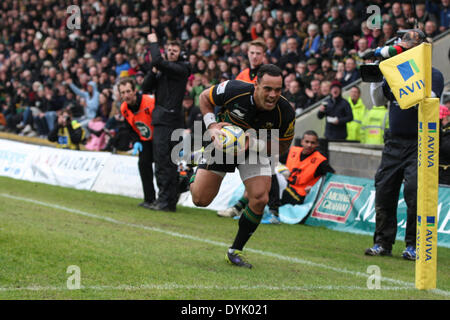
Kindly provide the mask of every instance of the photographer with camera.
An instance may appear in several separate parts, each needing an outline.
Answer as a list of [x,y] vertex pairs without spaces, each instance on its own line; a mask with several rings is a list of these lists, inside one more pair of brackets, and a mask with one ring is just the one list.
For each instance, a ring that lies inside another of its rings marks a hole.
[[[384,77],[381,82],[371,79],[371,94],[374,106],[388,105],[389,109],[389,129],[385,131],[384,138],[385,144],[382,154],[381,162],[375,176],[375,187],[376,191],[375,198],[376,222],[373,247],[366,249],[364,254],[372,256],[391,256],[397,232],[397,212],[398,200],[402,183],[404,183],[404,197],[407,207],[407,218],[405,234],[406,249],[402,252],[403,259],[416,261],[416,231],[417,209],[417,165],[418,143],[418,110],[417,106],[407,109],[401,109]],[[415,29],[406,31],[398,44],[375,49],[375,57],[388,58],[417,46],[425,41],[425,36],[421,30]],[[443,74],[438,70],[432,67],[432,97],[440,97],[443,90],[444,84]],[[376,71],[372,68],[372,73]]]
[[171,136],[174,130],[179,128],[183,128],[183,120],[182,103],[186,90],[187,81],[191,71],[189,62],[185,61],[181,51],[182,48],[180,43],[176,41],[168,41],[166,49],[166,57],[164,58],[161,53],[156,33],[150,33],[148,37],[150,51],[152,64],[152,69],[146,76],[142,85],[142,89],[143,93],[155,92],[155,106],[152,123],[154,129],[153,146],[154,150],[155,174],[159,191],[157,200],[149,209],[168,211],[176,211],[176,205],[178,197],[177,192],[177,184],[173,182],[178,180],[177,164],[172,162],[171,157],[171,150],[178,141],[171,141]]
[[85,136],[85,132],[81,125],[75,120],[72,120],[72,116],[69,110],[65,109],[65,110],[58,111],[57,119],[53,130],[49,133],[48,138],[49,141],[57,143],[57,147],[66,149],[79,150],[80,148],[80,143],[84,140]]

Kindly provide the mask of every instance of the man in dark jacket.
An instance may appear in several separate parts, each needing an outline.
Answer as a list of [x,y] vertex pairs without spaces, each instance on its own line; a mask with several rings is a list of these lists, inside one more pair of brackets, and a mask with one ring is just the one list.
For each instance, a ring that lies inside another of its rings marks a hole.
[[349,104],[346,100],[342,98],[341,93],[342,87],[339,82],[336,81],[331,84],[330,92],[331,96],[324,104],[319,107],[319,110],[317,115],[320,120],[326,116],[325,136],[327,140],[342,140],[346,139],[347,135],[346,123],[352,121],[353,117],[352,110]]
[[181,43],[169,41],[167,47],[166,58],[163,58],[158,43],[158,39],[155,33],[148,34],[149,45],[153,68],[146,76],[142,85],[142,89],[145,94],[154,90],[156,99],[153,114],[154,135],[153,140],[155,170],[155,174],[159,191],[158,198],[152,208],[155,210],[172,211],[176,211],[177,193],[177,184],[173,182],[176,181],[178,176],[176,163],[173,163],[171,159],[171,149],[178,141],[171,141],[172,132],[176,129],[183,127],[182,103],[186,88],[187,81],[190,74],[189,62],[182,61],[181,56]]

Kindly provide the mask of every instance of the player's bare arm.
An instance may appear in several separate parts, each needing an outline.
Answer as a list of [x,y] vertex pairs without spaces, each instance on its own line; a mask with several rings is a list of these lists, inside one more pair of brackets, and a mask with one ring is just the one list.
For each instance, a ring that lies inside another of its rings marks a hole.
[[206,127],[216,147],[220,149],[221,145],[218,138],[221,134],[223,136],[225,135],[221,130],[222,127],[230,124],[226,122],[221,122],[217,123],[215,119],[214,110],[214,106],[210,99],[210,92],[211,88],[205,90],[200,94],[199,99],[199,104],[200,110],[203,116]]

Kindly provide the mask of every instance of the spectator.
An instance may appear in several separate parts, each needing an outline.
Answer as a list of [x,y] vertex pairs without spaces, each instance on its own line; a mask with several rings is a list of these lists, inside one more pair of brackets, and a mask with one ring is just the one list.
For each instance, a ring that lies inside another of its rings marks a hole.
[[194,104],[194,100],[189,94],[185,94],[182,105],[183,107],[183,123],[184,123],[183,127],[186,131],[186,133],[191,134],[194,132],[194,127],[195,121],[202,121],[202,118],[201,113],[199,107]]
[[298,51],[298,47],[299,43],[298,44],[296,37],[292,37],[286,40],[286,50],[285,54],[282,55],[279,62],[279,66],[283,71],[283,75],[294,72],[295,68],[295,66],[301,59],[300,55]]
[[428,40],[431,44],[433,38],[439,33],[438,30],[438,29],[436,24],[437,23],[431,20],[425,23],[424,32],[427,38],[427,42]]
[[440,8],[439,11],[440,15],[439,32],[443,32],[445,31],[449,28],[450,24],[450,1],[448,0],[441,0]]
[[301,49],[306,57],[308,58],[317,57],[319,56],[319,51],[321,38],[319,33],[319,29],[317,25],[315,24],[310,24],[308,27],[308,37],[305,38],[303,42],[302,49]]
[[347,140],[359,141],[360,143],[361,139],[360,134],[362,122],[366,116],[367,110],[361,98],[361,91],[359,87],[355,85],[355,86],[351,87],[349,94],[348,101],[352,110],[353,120],[347,123]]
[[[302,43],[302,39],[296,34],[296,31],[292,23],[285,23],[284,26],[284,36],[282,36],[279,43],[281,44],[288,41],[290,38],[294,38],[295,39],[297,43],[297,47]],[[290,15],[291,14],[287,15],[290,16]]]
[[367,26],[367,22],[365,21],[364,20],[361,24],[362,37],[366,38],[368,43],[369,48],[370,47],[374,46],[374,37],[372,33],[372,30]]
[[447,98],[445,105],[440,105],[440,116],[439,114],[440,122],[440,138],[439,161],[439,184],[446,185],[450,185],[450,98]]
[[299,110],[300,111],[306,107],[307,98],[303,91],[302,93],[302,88],[299,80],[295,79],[289,83],[289,87],[287,89],[283,94],[285,98],[289,101],[294,110]]
[[320,83],[320,96],[323,98],[327,97],[330,93],[331,89],[331,82],[327,80],[325,80]]
[[118,77],[121,75],[122,71],[128,71],[130,68],[130,64],[126,61],[124,55],[120,52],[115,55],[115,61],[116,65],[115,68],[116,76]]
[[[181,47],[180,43],[176,42],[169,42],[167,48],[167,58],[163,59],[158,43],[158,39],[156,33],[152,33],[147,36],[150,43],[150,51],[153,64],[156,69],[157,73],[153,70],[147,75],[143,85],[143,92],[150,92],[155,89],[155,96],[156,100],[152,123],[154,126],[154,135],[153,142],[156,178],[159,190],[156,204],[150,207],[156,210],[172,211],[176,211],[176,203],[178,198],[177,191],[177,185],[172,182],[177,180],[178,174],[176,164],[171,161],[171,148],[175,145],[171,138],[172,133],[175,129],[183,127],[183,121],[181,113],[182,103],[186,88],[187,81],[190,74],[190,66],[188,62],[180,61]],[[167,88],[171,88],[170,93],[168,92]]]
[[333,31],[338,31],[343,22],[343,18],[342,17],[339,8],[336,6],[334,6],[329,9],[330,14],[328,18],[328,22],[330,23],[332,32]]
[[402,5],[402,10],[406,25],[408,29],[413,28],[415,23],[414,11],[411,3],[406,2],[402,2],[401,7]]
[[[379,47],[380,45],[380,43],[384,43],[384,39],[382,35],[382,30],[379,28],[372,28],[372,37],[373,35],[372,47]],[[358,48],[359,51],[359,42],[357,42],[356,45]],[[358,40],[359,41],[361,38],[358,39]]]
[[195,73],[194,76],[192,84],[192,88],[190,90],[190,95],[193,97],[194,101],[194,105],[198,106],[199,104],[199,97],[200,93],[207,88],[203,85],[202,80],[203,75],[199,73]]
[[305,90],[306,95],[308,98],[307,102],[307,106],[310,106],[319,101],[323,98],[320,91],[320,81],[316,79],[313,79],[310,84],[310,88],[307,87]]
[[395,24],[396,19],[403,17],[403,14],[400,2],[394,2],[392,5],[390,10],[389,13],[391,23]]
[[378,43],[373,43],[371,47],[371,48],[375,48],[379,46],[384,46],[387,41],[394,37],[395,37],[395,32],[393,24],[389,22],[385,22],[382,27],[382,33],[383,33],[382,37]]
[[343,87],[355,82],[356,81],[361,78],[360,74],[359,70],[358,70],[354,59],[352,58],[347,58],[345,61],[345,71],[342,79],[340,80]]
[[72,83],[74,82],[69,78],[64,81],[69,84],[69,86],[75,94],[83,99],[85,103],[84,113],[81,117],[77,119],[83,127],[83,128],[87,128],[89,121],[96,117],[99,105],[99,92],[97,89],[97,84],[93,81],[89,81],[87,85],[87,91],[82,90]]
[[343,79],[345,72],[345,63],[343,61],[339,61],[337,64],[335,80],[340,81]]
[[[368,43],[366,38],[363,37],[358,40],[357,45],[358,43],[358,50],[353,49],[349,51],[349,54],[351,54],[354,60],[358,69],[362,64],[366,63],[365,62],[363,57],[371,50],[368,46]],[[378,30],[380,29],[375,29]]]
[[331,81],[335,80],[336,76],[336,72],[332,69],[332,64],[330,59],[327,58],[323,58],[321,64],[321,70],[323,74],[324,77],[323,78],[324,81]]
[[320,153],[317,149],[319,145],[319,139],[317,133],[311,130],[307,130],[303,135],[301,141],[301,146],[292,146],[290,147],[286,162],[286,167],[289,169],[290,173],[287,186],[283,191],[281,199],[281,205],[289,204],[293,205],[302,204],[306,196],[319,179],[328,172],[333,173],[335,172],[328,162],[327,158]]
[[317,59],[315,58],[310,58],[309,60],[308,58],[306,65],[307,65],[307,69],[306,74],[302,79],[303,82],[305,86],[310,87],[310,84],[313,79],[315,79],[315,74],[316,74],[320,71],[319,67],[319,63]]
[[85,147],[89,150],[97,151],[102,150],[106,147],[108,131],[106,129],[106,124],[109,119],[109,117],[112,108],[107,91],[106,91],[99,94],[99,106],[96,117],[89,121],[87,129],[90,132],[88,140]]
[[247,16],[252,17],[254,13],[262,10],[263,6],[260,2],[261,1],[255,0],[250,0],[250,4],[245,10]]
[[324,17],[324,13],[323,9],[320,4],[315,4],[312,11],[312,16],[310,15],[308,15],[309,19],[310,22],[317,25],[318,26],[322,26],[324,22],[325,24],[326,18]]
[[360,21],[362,21],[358,18],[354,8],[350,6],[348,6],[345,10],[345,18],[343,22],[339,27],[339,32],[343,35],[345,43],[349,46],[353,43],[353,36],[358,34],[360,30]]
[[[45,113],[45,118],[48,130],[52,131],[55,123],[58,111],[63,109],[66,101],[66,88],[63,84],[57,84],[55,93],[51,88],[46,86],[45,89],[46,93],[46,97],[48,101],[48,107]],[[45,135],[48,133],[46,131]]]
[[330,23],[326,21],[321,26],[321,35],[320,52],[324,55],[328,55],[333,46],[332,42],[333,38],[333,31]]
[[52,131],[48,135],[48,140],[52,142],[56,142],[58,148],[70,149],[75,150],[80,150],[80,144],[83,140],[85,136],[84,130],[80,124],[75,120],[72,119],[71,114],[69,110],[62,110],[58,112],[57,122]]
[[38,102],[39,108],[38,112],[34,109],[35,113],[33,114],[33,118],[34,126],[38,134],[40,138],[47,137],[50,131],[53,131],[56,121],[56,110],[61,110],[62,106],[63,105],[52,107],[53,92],[50,86],[44,86],[43,91],[38,95],[40,101]]
[[319,110],[317,115],[319,119],[326,117],[325,138],[329,140],[345,140],[347,136],[347,131],[346,124],[353,120],[352,110],[349,104],[346,100],[342,98],[341,94],[342,86],[339,82],[336,81],[331,84],[331,97],[324,102],[324,104],[319,107]]
[[332,43],[332,47],[328,54],[328,57],[332,62],[333,69],[336,70],[338,62],[343,61],[343,60],[348,54],[348,50],[345,48],[344,43],[344,39],[340,36],[338,35],[333,38]]
[[417,3],[415,6],[415,13],[416,23],[418,23],[422,25],[424,25],[429,21],[433,21],[436,25],[437,19],[431,12],[426,11],[426,7],[425,3]]
[[[305,61],[301,61],[297,63],[295,69],[295,76],[300,82],[303,87],[305,86],[306,80],[307,68],[306,63]],[[285,80],[286,78],[288,76],[285,76]]]
[[276,41],[277,40],[273,37],[269,37],[266,41],[267,48],[266,52],[266,56],[269,60],[269,62],[273,64],[277,64],[281,56],[281,53]]

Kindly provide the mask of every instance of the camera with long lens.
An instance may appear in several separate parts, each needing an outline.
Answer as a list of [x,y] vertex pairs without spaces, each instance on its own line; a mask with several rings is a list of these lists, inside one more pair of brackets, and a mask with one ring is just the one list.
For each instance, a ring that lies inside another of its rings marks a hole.
[[[360,70],[361,76],[363,82],[380,82],[383,80],[383,76],[379,68],[379,64],[383,59],[387,59],[393,56],[385,57],[378,55],[382,48],[388,47],[397,44],[402,41],[405,42],[411,42],[412,45],[416,45],[419,43],[426,41],[426,37],[422,30],[418,29],[409,29],[405,30],[399,30],[396,35],[397,36],[388,40],[383,47],[371,50],[362,57],[364,60],[369,59],[375,59],[374,63],[368,63],[360,66]],[[417,38],[411,38],[411,31],[417,32]]]

